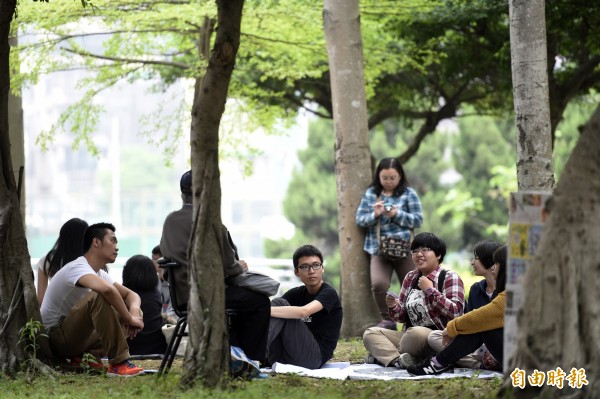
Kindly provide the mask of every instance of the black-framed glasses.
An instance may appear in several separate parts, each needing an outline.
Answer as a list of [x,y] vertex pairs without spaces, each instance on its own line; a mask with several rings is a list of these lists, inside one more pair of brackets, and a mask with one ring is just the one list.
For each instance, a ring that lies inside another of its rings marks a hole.
[[297,268],[302,271],[304,272],[308,272],[309,269],[312,269],[314,271],[320,270],[324,264],[316,262],[318,263],[308,264],[303,264],[298,266]]
[[411,250],[411,254],[413,255],[417,255],[419,252],[424,254],[428,252],[432,251],[432,249],[427,247],[424,247],[420,248]]

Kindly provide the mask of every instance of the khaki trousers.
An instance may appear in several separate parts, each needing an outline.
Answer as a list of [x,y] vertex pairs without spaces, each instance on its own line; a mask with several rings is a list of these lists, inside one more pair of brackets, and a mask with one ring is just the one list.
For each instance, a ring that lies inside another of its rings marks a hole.
[[87,352],[95,356],[99,359],[108,355],[109,364],[113,365],[121,363],[130,357],[127,341],[117,314],[109,303],[98,293],[91,291],[71,309],[70,313],[62,319],[58,326],[50,330],[49,339],[51,345],[55,352],[66,358],[71,358],[75,356],[81,356]]
[[368,328],[363,335],[363,343],[367,350],[381,363],[386,366],[391,364],[403,353],[408,353],[420,361],[434,354],[428,344],[428,337],[432,330],[428,328],[418,326],[409,328],[404,332],[400,332],[393,330],[383,328],[375,327]]
[[[475,369],[481,369],[481,360],[473,353],[465,356],[455,363],[460,367]],[[441,352],[444,347],[442,344],[442,331],[436,330],[431,332],[428,338],[428,343],[431,348],[437,353]]]

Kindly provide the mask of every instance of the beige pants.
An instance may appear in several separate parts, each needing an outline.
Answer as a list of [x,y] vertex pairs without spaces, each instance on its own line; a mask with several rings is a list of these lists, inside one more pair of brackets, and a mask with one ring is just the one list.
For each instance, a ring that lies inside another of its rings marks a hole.
[[367,350],[381,363],[386,366],[393,363],[402,353],[408,353],[418,360],[422,360],[429,356],[433,355],[433,351],[429,347],[427,340],[429,335],[432,330],[425,327],[413,327],[409,328],[404,332],[400,332],[388,329],[376,327],[371,327],[366,330],[363,335],[363,343]]
[[50,343],[55,352],[66,358],[70,358],[74,356],[81,356],[87,352],[95,356],[99,359],[107,355],[111,365],[118,364],[130,358],[127,341],[117,314],[112,307],[101,295],[92,291],[73,307],[68,315],[62,319],[59,325],[51,329],[49,336]]
[[[481,358],[476,355],[476,353],[472,353],[462,358],[458,362],[454,363],[460,367],[475,369],[481,369]],[[442,351],[444,347],[442,344],[442,331],[438,330],[430,332],[428,339],[428,343],[431,348],[437,353]]]

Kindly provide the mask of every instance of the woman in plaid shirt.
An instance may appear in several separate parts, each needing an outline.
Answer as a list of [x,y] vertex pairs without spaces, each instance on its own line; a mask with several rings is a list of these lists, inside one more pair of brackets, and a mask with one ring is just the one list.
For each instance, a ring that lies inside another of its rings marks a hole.
[[370,255],[370,266],[371,288],[374,300],[381,314],[382,320],[377,326],[381,327],[396,330],[396,322],[390,318],[385,300],[387,290],[389,289],[393,272],[397,274],[400,283],[407,273],[415,267],[410,257],[400,262],[392,262],[378,255],[377,230],[379,227],[381,236],[394,236],[410,241],[412,230],[421,226],[423,219],[421,203],[418,196],[414,190],[408,186],[408,181],[401,164],[397,158],[383,158],[376,169],[373,182],[364,194],[356,213],[356,225],[367,228],[364,250]]
[[403,330],[400,332],[378,327],[368,328],[363,335],[363,343],[370,354],[367,358],[367,362],[381,364],[385,366],[392,365],[402,369],[414,365],[434,354],[427,341],[430,332],[434,330],[444,330],[448,322],[463,313],[464,303],[464,285],[458,274],[440,267],[446,252],[446,243],[433,233],[419,233],[414,239],[411,245],[412,259],[415,265],[415,270],[410,271],[403,281],[399,297],[387,294],[386,302],[390,316],[396,321],[404,323]]

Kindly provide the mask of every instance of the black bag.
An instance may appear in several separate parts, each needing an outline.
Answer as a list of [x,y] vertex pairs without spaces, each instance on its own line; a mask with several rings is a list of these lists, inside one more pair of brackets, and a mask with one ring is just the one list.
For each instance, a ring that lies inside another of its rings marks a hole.
[[386,236],[379,239],[379,244],[378,255],[390,261],[395,262],[400,262],[404,260],[409,256],[410,252],[410,241],[398,237],[390,236]]
[[247,270],[238,275],[229,277],[226,281],[230,285],[242,287],[270,296],[276,295],[279,289],[280,283],[267,275],[256,271]]

